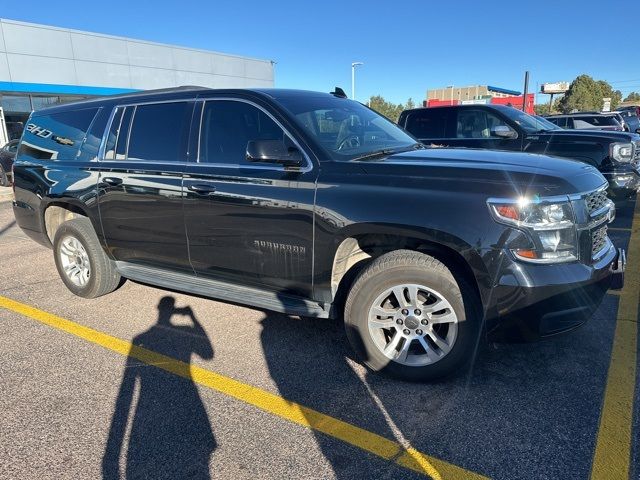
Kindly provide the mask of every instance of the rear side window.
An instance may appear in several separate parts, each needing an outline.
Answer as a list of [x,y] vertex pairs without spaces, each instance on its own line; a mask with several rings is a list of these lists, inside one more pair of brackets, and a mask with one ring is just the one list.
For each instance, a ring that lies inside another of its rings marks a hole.
[[50,114],[36,114],[31,116],[25,128],[18,154],[19,158],[28,158],[40,160],[74,160],[78,157],[80,149],[87,131],[99,108],[84,109]]
[[442,109],[434,109],[432,110],[423,110],[414,112],[408,114],[405,129],[415,137],[425,139],[442,139],[448,137],[447,131],[449,115],[449,111]]
[[567,118],[565,117],[557,117],[555,118],[547,118],[548,121],[560,127],[565,128],[566,128],[567,122]]
[[100,145],[108,120],[110,111],[104,108],[100,108],[98,113],[94,119],[86,136],[82,147],[78,157],[79,160],[90,161],[96,160],[98,156],[98,152]]
[[606,116],[587,116],[573,117],[575,128],[587,128],[591,127],[612,126],[617,126],[619,125],[615,118],[611,116]]
[[[138,105],[132,113],[132,123],[128,141],[127,160],[146,160],[172,162],[186,161],[186,147],[191,115],[191,103],[184,102]],[[119,138],[116,149],[117,156],[120,152],[121,143]],[[123,125],[127,120],[128,110],[123,117]]]

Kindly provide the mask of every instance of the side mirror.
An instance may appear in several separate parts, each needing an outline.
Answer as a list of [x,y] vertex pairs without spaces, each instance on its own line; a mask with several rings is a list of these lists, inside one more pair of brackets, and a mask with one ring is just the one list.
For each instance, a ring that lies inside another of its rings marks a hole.
[[246,158],[248,162],[266,163],[281,164],[287,169],[298,169],[303,163],[303,157],[301,152],[295,147],[287,147],[284,142],[277,140],[255,140],[248,142],[246,150]]
[[492,135],[498,137],[508,139],[514,139],[518,137],[517,132],[505,125],[498,125],[492,129]]

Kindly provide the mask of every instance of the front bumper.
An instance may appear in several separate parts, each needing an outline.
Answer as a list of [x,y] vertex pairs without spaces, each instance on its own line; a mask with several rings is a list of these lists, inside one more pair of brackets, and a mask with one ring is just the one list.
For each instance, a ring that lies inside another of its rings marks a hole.
[[630,166],[628,168],[618,169],[608,172],[602,172],[609,183],[609,192],[611,197],[616,198],[625,198],[630,196],[637,192],[640,188],[640,173],[635,169]]
[[617,250],[611,244],[609,251],[594,265],[586,265],[578,262],[554,265],[527,265],[505,258],[505,265],[492,293],[492,301],[488,312],[487,331],[490,339],[496,341],[532,341],[571,330],[578,327],[588,320],[599,306],[608,290],[613,286],[621,288],[626,258],[623,250]]

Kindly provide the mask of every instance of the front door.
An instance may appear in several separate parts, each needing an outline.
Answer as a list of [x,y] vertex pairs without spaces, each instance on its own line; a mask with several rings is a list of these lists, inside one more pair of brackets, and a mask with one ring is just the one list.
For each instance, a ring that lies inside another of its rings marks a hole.
[[183,213],[182,178],[186,163],[187,147],[193,102],[177,101],[163,103],[123,106],[116,109],[108,136],[100,168],[98,205],[107,247],[117,260],[192,272],[189,261]]
[[501,126],[505,126],[513,130],[504,119],[490,111],[483,109],[460,108],[455,110],[456,119],[452,122],[453,132],[452,138],[446,140],[446,146],[499,150],[503,150],[520,151],[522,146],[522,138],[505,138],[497,136],[494,132],[496,127]]
[[286,171],[282,165],[249,163],[246,158],[247,142],[254,140],[276,140],[285,142],[290,149],[299,147],[265,108],[240,99],[214,99],[203,102],[198,161],[189,165],[185,177],[185,220],[192,266],[198,275],[219,279],[233,283],[252,284],[282,292],[306,295],[311,294],[314,195],[317,170],[310,161],[298,172]]

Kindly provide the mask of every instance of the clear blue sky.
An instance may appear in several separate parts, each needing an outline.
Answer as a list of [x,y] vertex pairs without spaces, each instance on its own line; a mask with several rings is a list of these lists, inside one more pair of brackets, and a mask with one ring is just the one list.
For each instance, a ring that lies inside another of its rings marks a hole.
[[[7,18],[268,59],[277,61],[275,86],[327,91],[338,85],[350,92],[350,65],[353,60],[365,62],[357,73],[357,98],[364,102],[370,95],[379,94],[394,102],[403,102],[411,96],[418,104],[424,99],[426,89],[450,85],[488,84],[522,91],[524,70],[531,71],[531,89],[544,82],[570,81],[582,72],[606,80],[625,94],[632,90],[640,91],[640,5],[637,0],[624,0],[605,4],[591,0],[569,2],[523,1],[383,1],[264,1],[218,0],[197,2],[156,0],[144,8],[131,8],[141,2],[114,0],[107,2],[74,2],[59,0],[42,9],[33,2],[0,0],[0,16]],[[548,97],[540,95],[538,102]]]

